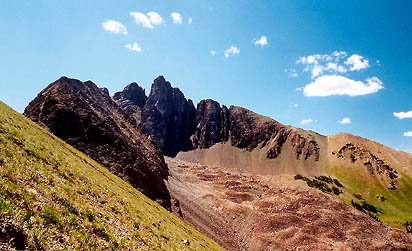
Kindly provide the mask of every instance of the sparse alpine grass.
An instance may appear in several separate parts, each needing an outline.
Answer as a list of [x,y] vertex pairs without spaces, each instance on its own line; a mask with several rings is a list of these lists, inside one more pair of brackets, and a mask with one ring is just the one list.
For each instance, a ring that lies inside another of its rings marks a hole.
[[[26,248],[36,250],[204,250],[221,250],[218,245],[189,226],[154,202],[150,200],[131,186],[88,157],[62,141],[4,104],[0,102],[0,232],[0,249],[13,247],[19,249]],[[184,244],[184,240],[188,240],[189,245]]]

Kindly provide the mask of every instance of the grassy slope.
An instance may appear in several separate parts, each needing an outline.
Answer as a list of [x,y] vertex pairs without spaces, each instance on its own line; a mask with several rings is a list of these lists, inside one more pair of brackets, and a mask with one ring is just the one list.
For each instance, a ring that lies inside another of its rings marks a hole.
[[[362,164],[351,164],[350,161],[342,161],[331,155],[330,156],[330,164],[325,171],[330,175],[336,177],[345,185],[344,189],[345,193],[339,197],[350,204],[352,200],[360,202],[352,194],[358,194],[362,196],[364,200],[373,205],[382,212],[377,215],[380,220],[387,225],[401,229],[405,231],[405,221],[412,221],[412,169],[410,161],[411,155],[402,153],[384,146],[378,143],[354,136],[346,134],[340,134],[338,135],[330,136],[329,143],[330,147],[329,152],[335,151],[348,142],[353,142],[358,145],[367,144],[367,147],[386,161],[389,161],[391,167],[395,169],[399,172],[399,177],[396,190],[389,190],[389,180],[379,176],[372,176]],[[383,195],[387,199],[383,201],[380,199]]]
[[[100,165],[0,102],[0,228],[9,225],[8,229],[23,230],[27,244],[32,249],[79,249],[88,250],[99,249],[180,250],[188,249],[197,250],[221,250],[219,246],[143,195],[135,189]],[[11,236],[5,237],[0,235],[0,242],[13,242],[9,237],[15,237],[11,231]]]
[[[354,194],[360,194],[364,200],[378,208],[382,213],[378,213],[378,218],[387,225],[401,229],[405,231],[405,227],[404,225],[406,221],[412,221],[412,180],[406,176],[400,177],[397,190],[389,190],[387,184],[378,180],[373,180],[365,176],[359,174],[359,169],[362,167],[351,168],[339,166],[334,166],[333,168],[329,168],[329,174],[338,178],[345,187],[342,189],[345,194],[338,196],[349,204],[350,204],[351,200],[358,201],[362,201],[355,198]],[[384,196],[387,200],[383,201],[379,197]]]

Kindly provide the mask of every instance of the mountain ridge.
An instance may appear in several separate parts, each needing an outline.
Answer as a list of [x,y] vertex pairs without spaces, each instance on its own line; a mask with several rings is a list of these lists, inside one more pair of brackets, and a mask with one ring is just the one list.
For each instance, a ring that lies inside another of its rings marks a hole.
[[[139,132],[123,138],[126,143],[134,137],[142,138],[142,149],[148,143],[152,148],[149,152],[161,160],[163,155],[173,157],[177,160],[193,162],[206,166],[213,166],[237,170],[255,175],[266,175],[290,177],[303,177],[308,185],[316,189],[315,185],[322,187],[324,192],[362,210],[361,205],[370,205],[378,209],[369,215],[393,227],[404,229],[405,222],[412,221],[412,201],[408,200],[412,195],[412,155],[394,150],[379,143],[345,133],[327,136],[311,131],[283,124],[269,117],[260,115],[248,109],[232,105],[228,108],[211,99],[202,100],[195,106],[178,88],[174,88],[162,75],[153,81],[150,95],[146,96],[144,89],[135,83],[128,84],[124,89],[110,97],[105,89],[98,89],[105,95],[106,102],[97,102],[106,110],[114,110],[119,112],[113,114],[108,112],[109,117],[122,118],[117,123],[125,122],[125,130]],[[169,174],[155,177],[167,197],[160,197],[167,202],[166,207],[183,218],[181,208],[186,209],[186,216],[201,221],[207,221],[206,218],[196,218],[195,211],[192,207],[196,202],[181,195],[180,188],[191,189],[195,192],[203,188],[184,185],[173,186],[177,181],[169,181],[170,167],[160,165],[162,171]],[[41,115],[47,101],[38,102],[44,96],[40,94],[26,109],[25,115],[47,126],[54,123],[67,127],[55,114]],[[115,164],[117,160],[113,145],[97,142],[107,152],[97,152],[93,158],[104,162],[107,154],[112,154],[111,163]],[[337,179],[343,187],[332,190],[326,182]],[[197,173],[196,169],[173,167],[174,176],[177,170]],[[151,193],[159,197],[159,191],[153,193],[150,189],[157,188],[147,184],[146,193]],[[125,159],[124,164],[129,165],[134,159]],[[99,136],[110,135],[114,132],[109,130]],[[52,102],[52,107],[60,107],[62,104]],[[131,155],[140,149],[128,149]],[[104,124],[105,119],[101,118],[97,124]],[[83,148],[86,152],[95,143]],[[142,161],[151,156],[142,154]],[[327,177],[320,181],[315,181],[317,177]],[[65,93],[55,93],[57,98]],[[152,172],[148,168],[150,174],[156,176],[156,172]],[[299,179],[294,182],[304,185]],[[70,109],[77,109],[75,103]],[[85,136],[78,134],[75,138]],[[141,176],[147,182],[147,177]],[[225,200],[231,200],[230,196]]]

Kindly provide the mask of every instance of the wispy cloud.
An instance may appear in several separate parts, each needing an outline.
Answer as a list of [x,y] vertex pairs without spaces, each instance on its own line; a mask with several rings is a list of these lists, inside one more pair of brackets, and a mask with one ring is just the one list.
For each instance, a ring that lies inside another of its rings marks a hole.
[[117,21],[113,20],[106,20],[106,21],[102,23],[102,25],[103,29],[112,33],[118,34],[122,34],[127,35],[127,30],[126,26],[125,26],[121,23]]
[[412,137],[412,131],[408,131],[410,132],[405,132],[402,134],[406,137]]
[[181,14],[176,12],[172,12],[170,16],[171,16],[172,19],[174,24],[182,24],[182,18]]
[[307,56],[299,57],[296,63],[299,64],[305,65],[304,72],[310,72],[312,79],[323,75],[332,74],[341,74],[345,73],[349,71],[358,71],[369,67],[369,61],[362,56],[354,54],[347,59],[347,53],[344,51],[335,51],[330,54],[316,54]]
[[412,111],[407,111],[409,112],[394,112],[393,115],[399,119],[401,119],[412,118]]
[[128,14],[133,17],[136,24],[141,25],[146,28],[150,29],[154,29],[154,26],[164,23],[164,21],[163,19],[158,13],[154,12],[150,12],[146,14],[146,15],[140,12],[131,12]]
[[134,42],[133,44],[129,44],[125,45],[125,49],[126,48],[132,51],[141,52],[142,50],[142,49],[138,43]]
[[238,55],[240,53],[240,49],[237,47],[233,45],[232,46],[224,51],[224,57],[227,58],[230,56]]
[[267,45],[268,43],[267,37],[266,36],[262,36],[258,39],[254,39],[254,44],[256,45],[260,45],[262,47]]
[[304,96],[325,96],[340,95],[357,96],[370,94],[375,93],[380,90],[384,88],[382,82],[378,77],[374,77],[367,79],[365,83],[361,81],[356,81],[343,76],[329,75],[326,75],[319,77],[313,82],[309,84],[304,87]]
[[216,51],[212,49],[211,51],[210,49],[210,55],[215,56],[216,52]]
[[288,73],[288,78],[298,78],[299,76],[299,75],[296,71],[296,69],[290,68],[292,69],[287,69],[283,70],[286,72],[284,73]]
[[311,119],[305,119],[301,121],[300,124],[304,125],[307,124],[311,123],[314,121]]
[[188,23],[191,24],[193,20],[192,17],[189,17],[188,19]]
[[344,125],[348,124],[351,124],[351,119],[347,117],[345,118],[341,119],[343,120],[337,121],[341,124],[346,124]]
[[300,106],[297,104],[292,104],[294,105],[292,106],[296,108]]

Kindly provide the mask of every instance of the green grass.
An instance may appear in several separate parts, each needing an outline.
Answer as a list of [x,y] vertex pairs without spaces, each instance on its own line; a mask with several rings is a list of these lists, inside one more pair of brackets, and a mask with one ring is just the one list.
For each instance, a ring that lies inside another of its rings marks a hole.
[[362,203],[364,201],[372,205],[378,209],[379,213],[376,215],[380,221],[388,225],[402,230],[406,232],[405,223],[408,221],[412,221],[412,180],[406,173],[401,173],[400,177],[398,181],[396,190],[392,190],[388,189],[389,185],[389,181],[379,177],[367,175],[363,167],[354,165],[352,166],[338,166],[330,167],[325,171],[330,175],[336,177],[345,186],[342,189],[344,193],[338,197],[342,199],[350,205],[353,200],[358,203]]
[[[76,150],[4,104],[0,102],[0,221],[13,225],[10,229],[22,230],[26,246],[32,249],[43,250],[108,250],[113,249],[128,250],[222,250],[217,244],[180,220],[160,206],[146,197],[131,186],[85,155]],[[9,241],[11,245],[17,245],[12,236],[2,242]],[[191,245],[184,245],[186,239]],[[17,240],[22,241],[21,235]]]

